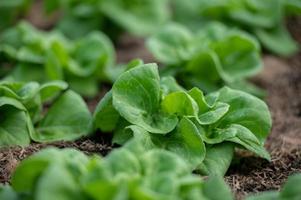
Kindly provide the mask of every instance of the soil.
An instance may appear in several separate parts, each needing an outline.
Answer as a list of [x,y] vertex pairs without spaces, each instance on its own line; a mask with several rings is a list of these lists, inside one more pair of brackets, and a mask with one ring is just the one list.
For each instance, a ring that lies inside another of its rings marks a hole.
[[[229,184],[237,199],[241,199],[247,195],[261,191],[274,190],[279,190],[281,185],[285,182],[288,176],[294,173],[301,172],[301,51],[298,54],[290,58],[280,58],[275,56],[267,55],[263,56],[264,64],[264,70],[253,81],[259,86],[265,89],[268,94],[266,101],[269,106],[273,120],[273,126],[265,146],[270,153],[272,158],[271,162],[264,160],[244,151],[238,151],[236,157],[225,178]],[[47,144],[40,144],[34,143],[27,147],[13,147],[0,150],[0,183],[9,183],[10,175],[21,160],[46,147],[53,146],[60,148],[68,148],[70,147],[78,149],[89,155],[94,154],[105,155],[113,148],[110,143],[111,137],[105,134],[97,133],[92,137],[81,139],[74,142],[59,142]],[[127,35],[122,38],[117,47],[117,60],[120,62],[126,62],[134,58],[142,58],[146,63],[154,61],[153,58],[143,45],[144,39],[135,39]],[[287,24],[295,39],[301,44],[301,18],[290,18]],[[86,99],[89,108],[92,112],[99,101],[110,88],[110,86],[104,85],[99,95],[93,99]],[[46,28],[49,24],[43,24]]]

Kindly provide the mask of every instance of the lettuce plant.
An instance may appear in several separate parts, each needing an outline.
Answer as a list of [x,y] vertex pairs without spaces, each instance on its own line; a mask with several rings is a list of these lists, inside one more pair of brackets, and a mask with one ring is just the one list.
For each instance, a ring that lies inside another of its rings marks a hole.
[[262,67],[262,62],[260,56],[260,47],[256,40],[244,32],[234,29],[229,29],[219,23],[213,23],[203,28],[198,33],[193,33],[184,27],[176,24],[172,24],[167,26],[149,39],[147,45],[150,51],[152,52],[156,59],[165,65],[165,69],[161,70],[163,75],[168,74],[173,75],[187,88],[196,86],[207,92],[211,92],[216,90],[225,85],[238,89],[241,89],[250,93],[260,96],[264,95],[262,91],[246,81],[247,78],[251,77],[260,71]]
[[[89,133],[89,124],[91,119],[91,115],[83,99],[76,93],[67,89],[67,84],[63,82],[57,81],[50,82],[40,85],[35,82],[22,83],[9,81],[11,82],[0,82],[0,108],[1,112],[0,121],[0,147],[6,146],[19,145],[24,146],[29,144],[31,140],[41,142],[45,142],[61,140],[73,140]],[[43,105],[48,105],[47,111],[43,113]]]
[[89,34],[84,38],[72,41],[67,39],[58,32],[45,32],[39,31],[27,23],[22,22],[16,26],[7,30],[0,36],[0,65],[9,65],[12,70],[6,78],[18,81],[37,81],[43,83],[50,80],[64,80],[69,83],[70,87],[74,90],[85,96],[91,97],[97,94],[99,81],[106,80],[105,72],[107,68],[113,65],[115,57],[113,45],[106,36],[98,32],[93,32]]
[[265,103],[261,100],[247,93],[225,87],[215,92],[205,96],[202,91],[196,88],[187,91],[178,85],[172,77],[167,77],[160,79],[156,64],[148,64],[137,66],[123,73],[115,82],[112,89],[99,103],[94,113],[93,122],[94,129],[99,129],[104,132],[114,132],[113,142],[120,144],[125,144],[130,138],[135,138],[150,148],[162,148],[170,151],[175,152],[189,163],[192,169],[197,169],[204,174],[224,174],[230,165],[235,147],[247,149],[264,158],[269,159],[269,155],[263,147],[264,141],[270,131],[271,125],[271,119],[269,111]]
[[[11,180],[11,187],[4,187],[0,191],[0,195],[5,197],[9,195],[21,200],[26,199],[37,199],[41,200],[60,199],[68,200],[75,199],[81,200],[118,199],[126,199],[139,200],[143,199],[156,200],[181,200],[218,199],[231,200],[232,196],[228,188],[224,183],[221,178],[213,177],[207,182],[202,181],[201,177],[191,174],[190,170],[185,161],[176,155],[167,151],[154,149],[149,151],[141,151],[138,155],[139,149],[143,149],[142,144],[132,143],[125,147],[114,151],[104,158],[101,158],[97,156],[89,157],[78,151],[71,149],[60,150],[52,148],[44,150],[32,156],[21,162],[14,173]],[[219,192],[212,193],[212,186],[219,187]]]
[[[132,34],[140,36],[148,35],[156,31],[158,27],[166,22],[169,18],[168,5],[168,0],[113,0],[115,1],[107,0],[91,0],[87,1],[71,0],[66,1],[62,0],[47,0],[44,4],[45,10],[47,13],[51,13],[57,9],[59,9],[64,13],[61,19],[58,23],[57,28],[63,31],[68,36],[72,38],[83,36],[91,31],[100,29],[109,32],[111,37],[122,29]],[[75,32],[71,30],[80,30]]]
[[[259,0],[239,0],[235,1],[231,0],[216,0],[212,1],[200,0],[202,1],[189,0],[188,2],[189,7],[185,9],[183,2],[179,1],[174,2],[176,20],[185,24],[189,24],[191,20],[198,19],[199,25],[197,26],[201,26],[209,21],[216,20],[222,21],[231,26],[237,26],[257,36],[263,46],[272,52],[283,56],[287,56],[293,54],[298,50],[298,46],[295,41],[294,41],[285,27],[284,20],[287,15],[300,14],[301,8],[299,0],[267,0],[263,1]],[[189,17],[178,14],[178,12],[187,13],[187,11],[194,14]]]

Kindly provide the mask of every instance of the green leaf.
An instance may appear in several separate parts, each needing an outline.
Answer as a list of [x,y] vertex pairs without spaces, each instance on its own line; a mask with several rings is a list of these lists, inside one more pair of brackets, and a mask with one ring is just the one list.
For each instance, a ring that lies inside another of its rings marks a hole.
[[162,90],[163,97],[173,92],[184,91],[185,91],[185,89],[177,83],[177,81],[171,76],[165,76],[167,77],[162,77],[160,81],[161,90]]
[[221,77],[227,82],[233,82],[234,80],[238,80],[255,75],[261,70],[262,66],[260,55],[260,51],[259,46],[256,40],[246,34],[233,32],[232,34],[220,41],[215,41],[217,42],[212,43],[212,48],[216,53],[220,61],[221,69],[218,69]]
[[157,138],[156,143],[170,151],[171,151],[182,157],[184,160],[188,161],[190,167],[193,169],[198,165],[205,159],[206,151],[205,145],[200,136],[197,127],[185,116],[180,122],[176,130],[167,135],[163,137]]
[[235,90],[225,87],[218,92],[220,97],[218,97],[221,102],[226,103],[230,106],[229,110],[225,116],[218,122],[218,128],[225,128],[232,124],[237,124],[243,126],[251,131],[257,138],[262,145],[268,135],[270,131],[272,122],[269,110],[266,104],[261,100],[251,95],[241,91]]
[[[68,184],[69,179],[71,175],[66,174],[66,169],[71,174],[73,178],[79,177],[83,174],[85,170],[85,166],[87,165],[88,159],[82,152],[72,149],[59,150],[55,148],[48,148],[37,153],[21,162],[15,170],[11,180],[11,184],[14,190],[19,193],[31,194],[32,196],[38,193],[45,192],[47,190],[41,188],[35,193],[36,188],[41,187],[45,187],[45,183],[46,184],[53,189],[59,189],[54,187],[59,184],[58,182],[63,183],[62,179],[59,181],[58,177],[62,177],[66,181],[64,184]],[[61,170],[56,171],[59,166]],[[62,173],[57,171],[65,171]],[[28,181],[24,181],[25,178]],[[66,177],[64,177],[65,173]]]
[[255,33],[256,35],[266,48],[272,52],[278,54],[282,56],[288,56],[293,54],[297,52],[298,50],[298,45],[293,39],[285,28],[284,25],[279,25],[271,29],[255,29]]
[[53,82],[48,82],[44,84],[41,85],[39,91],[40,89],[41,101],[43,102],[51,100],[59,94],[57,93],[59,93],[67,89],[68,88],[68,84],[62,81],[51,81]]
[[147,41],[147,45],[150,51],[152,52],[156,59],[167,64],[177,64],[182,62],[188,59],[192,56],[194,52],[193,39],[193,35],[186,28],[176,24],[172,24],[165,27],[153,36]]
[[[220,176],[212,175],[214,176],[210,176],[208,180],[206,180],[202,189],[204,194],[208,199],[213,200],[232,200],[234,199],[230,189],[228,185],[224,182],[223,178]],[[218,187],[218,191],[217,189]]]
[[165,97],[162,102],[162,109],[167,113],[171,114],[175,114],[179,116],[197,116],[199,111],[197,103],[193,100],[193,98],[189,96],[186,92],[182,91],[178,92],[175,92],[171,93],[166,96]]
[[17,145],[24,146],[30,144],[30,135],[33,131],[33,129],[30,118],[25,108],[21,103],[14,99],[6,97],[0,97],[0,109],[1,113],[0,118],[0,147],[7,146],[12,146]]
[[[68,169],[65,168],[58,165],[53,165],[46,168],[48,169],[43,172],[43,178],[39,179],[35,188],[36,190],[35,195],[34,193],[34,198],[42,200],[44,200],[63,199],[61,200],[68,199],[81,200],[85,197],[83,195],[79,189],[79,183],[77,183],[76,177],[73,176]],[[57,181],[57,177],[60,177],[60,181]]]
[[160,108],[160,82],[157,67],[155,64],[150,64],[134,68],[122,74],[113,86],[112,92],[113,100],[113,105],[120,115],[124,118],[131,123],[142,127],[148,131],[152,133],[166,134],[167,133],[174,129],[178,121],[175,115],[170,115],[163,112]]
[[203,113],[199,115],[198,116],[198,122],[203,125],[207,125],[216,123],[219,120],[228,112],[230,106],[226,103],[217,102],[208,112]]
[[213,51],[209,49],[205,51],[201,51],[195,54],[187,63],[185,67],[185,75],[183,78],[188,85],[196,86],[205,91],[205,92],[209,92],[217,90],[222,81],[222,76],[221,78],[220,72],[222,68],[220,61],[217,54]]
[[112,91],[109,91],[102,99],[97,106],[94,112],[93,117],[93,128],[94,130],[99,128],[101,131],[105,132],[109,132],[113,131],[116,127],[118,121],[120,117],[119,113],[117,112],[113,106],[112,101]]
[[233,157],[234,151],[234,145],[228,142],[229,143],[225,142],[223,143],[214,145],[206,147],[206,156],[202,164],[199,165],[197,169],[198,172],[203,175],[213,175],[224,176],[228,169],[231,163]]
[[32,137],[35,141],[44,142],[63,140],[73,140],[88,134],[91,120],[91,115],[83,99],[79,95],[72,91],[67,91],[55,101],[48,111],[46,115],[40,122],[36,130],[36,131]]
[[229,128],[224,129],[220,129],[216,130],[216,134],[224,138],[225,141],[230,141],[238,144],[262,157],[267,159],[270,160],[270,156],[268,152],[267,152],[253,133],[248,129],[240,125],[233,124],[228,127]]
[[275,27],[281,19],[283,16],[283,9],[282,0],[267,0],[263,1],[259,0],[244,0],[239,2],[240,5],[235,6],[235,4],[232,5],[232,10],[229,9],[229,14],[230,16],[233,20],[246,25],[250,27],[259,27],[268,28]]

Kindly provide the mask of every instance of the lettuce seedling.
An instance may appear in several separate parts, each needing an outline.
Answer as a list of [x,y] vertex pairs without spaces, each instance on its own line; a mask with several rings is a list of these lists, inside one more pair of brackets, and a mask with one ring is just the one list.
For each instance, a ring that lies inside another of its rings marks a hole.
[[84,38],[72,41],[67,39],[58,32],[45,32],[39,31],[27,23],[22,22],[16,26],[7,30],[0,36],[0,64],[11,65],[12,71],[6,76],[17,81],[35,81],[43,83],[50,80],[64,80],[69,83],[70,87],[81,94],[90,97],[96,95],[99,81],[107,80],[105,72],[107,68],[112,66],[115,58],[113,46],[108,38],[101,33],[97,32],[90,33]]
[[[37,199],[46,200],[63,198],[67,200],[76,199],[86,200],[111,199],[126,199],[138,200],[142,199],[157,200],[172,200],[176,199],[181,200],[193,200],[206,199],[229,200],[233,199],[229,189],[223,181],[222,177],[211,177],[208,181],[204,182],[201,178],[193,175],[184,160],[172,153],[167,151],[155,149],[148,151],[142,150],[144,147],[140,144],[133,141],[124,147],[113,151],[103,159],[97,156],[92,157],[88,157],[79,151],[71,149],[66,149],[62,150],[51,148],[43,150],[21,162],[13,174],[11,182],[11,188],[5,187],[0,191],[0,195],[13,195],[20,198],[22,195],[28,199]],[[212,188],[218,187],[218,192],[212,192]],[[27,182],[23,182],[24,178],[26,178]]]
[[[58,0],[47,0],[44,4],[45,13],[51,13],[58,9],[63,12],[63,16],[58,23],[57,28],[71,38],[76,38],[81,37],[92,31],[101,29],[102,30],[108,32],[112,38],[122,30],[138,36],[145,36],[151,34],[156,31],[158,27],[164,24],[169,19],[169,5],[167,0],[113,0],[115,1],[107,0],[98,0],[82,1],[72,0],[68,1]],[[73,30],[80,30],[74,32]]]
[[[284,20],[287,15],[300,14],[300,1],[290,0],[267,0],[263,1],[259,0],[236,0],[238,1],[224,0],[208,1],[204,0],[200,1],[189,0],[189,7],[178,1],[173,2],[175,12],[176,20],[184,24],[189,25],[193,20],[195,23],[198,18],[198,25],[191,24],[195,26],[202,26],[211,21],[217,20],[222,22],[231,26],[237,26],[255,35],[260,41],[265,48],[274,53],[284,56],[290,56],[298,50],[298,46],[284,26]],[[190,17],[181,15],[179,12],[185,13],[190,12]]]
[[263,147],[264,142],[271,128],[271,119],[269,111],[265,103],[261,100],[247,93],[225,87],[215,92],[205,96],[197,87],[187,91],[178,86],[173,78],[163,78],[160,80],[156,64],[148,64],[137,66],[123,73],[115,82],[112,89],[99,103],[94,114],[93,121],[93,128],[106,132],[114,132],[113,142],[120,144],[126,144],[131,138],[135,138],[146,146],[153,148],[162,148],[170,151],[175,152],[189,163],[192,169],[199,169],[202,174],[224,174],[230,165],[233,155],[233,151],[235,147],[243,148],[251,151],[264,158],[269,159],[269,155]]
[[[38,142],[46,142],[62,140],[73,140],[89,133],[89,124],[91,119],[91,115],[83,99],[76,93],[71,90],[67,90],[67,84],[60,81],[49,82],[41,85],[35,82],[22,83],[9,81],[11,82],[0,82],[0,108],[1,112],[0,133],[0,147],[18,145],[24,146],[29,144],[31,139]],[[47,111],[43,114],[43,106],[47,103],[48,107]]]
[[260,47],[256,40],[244,32],[234,29],[229,29],[219,23],[212,23],[194,34],[184,27],[176,24],[172,24],[167,26],[149,39],[147,43],[148,48],[152,52],[156,59],[165,64],[165,68],[160,72],[164,75],[167,74],[174,75],[186,88],[190,88],[196,86],[207,92],[211,92],[216,90],[225,85],[251,93],[260,96],[264,95],[262,91],[246,81],[247,78],[251,77],[260,71],[262,67],[262,62],[260,56]]

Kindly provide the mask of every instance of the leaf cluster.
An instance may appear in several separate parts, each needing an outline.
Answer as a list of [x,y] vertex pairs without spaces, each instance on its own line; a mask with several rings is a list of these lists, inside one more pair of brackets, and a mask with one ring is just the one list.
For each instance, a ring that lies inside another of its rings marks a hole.
[[[0,82],[0,147],[17,145],[24,146],[29,144],[31,140],[39,142],[48,142],[62,140],[73,140],[88,134],[91,120],[91,114],[81,96],[69,89],[66,83],[58,81],[49,82],[41,85],[35,82],[22,83],[18,82],[5,82]],[[47,108],[46,110],[42,108]]]
[[[21,162],[13,174],[11,182],[11,187],[2,187],[0,190],[0,197],[12,200],[23,200],[27,199],[36,200],[51,200],[55,199],[66,200],[99,200],[103,199],[108,200],[172,200],[203,200],[216,199],[231,200],[232,196],[228,188],[224,183],[222,178],[215,177],[204,183],[201,178],[191,174],[189,168],[183,160],[175,154],[162,150],[138,151],[144,147],[136,143],[131,143],[126,147],[112,151],[109,155],[104,158],[94,156],[89,158],[81,152],[71,149],[66,149],[62,150],[51,148],[43,150]],[[219,193],[212,193],[211,187],[219,185]]]
[[166,75],[166,74],[175,76],[187,89],[195,86],[200,88],[207,93],[214,91],[225,85],[251,93],[257,96],[263,97],[265,93],[246,80],[258,73],[262,68],[262,62],[260,56],[260,46],[253,37],[246,33],[236,29],[230,29],[220,23],[215,22],[207,25],[195,33],[178,24],[171,24],[160,30],[148,40],[147,44],[148,48],[159,62],[164,63],[165,67],[160,74]]
[[[6,79],[25,82],[32,81],[36,81],[42,83],[52,80],[63,80],[67,82],[73,90],[85,96],[91,97],[97,94],[99,81],[107,81],[106,72],[107,68],[111,67],[115,61],[115,54],[113,46],[109,39],[103,34],[99,32],[92,32],[83,38],[75,40],[70,40],[66,38],[59,32],[54,31],[50,32],[39,31],[26,22],[22,22],[14,27],[7,30],[0,35],[0,64],[4,66],[0,71],[0,75],[6,75]],[[5,67],[9,69],[4,71]]]
[[135,67],[123,73],[115,82],[112,89],[100,102],[97,107],[93,117],[93,125],[94,129],[99,129],[103,132],[114,132],[113,142],[120,144],[124,144],[132,138],[136,138],[138,140],[150,149],[157,148],[162,148],[176,153],[190,164],[191,169],[197,169],[204,174],[224,174],[227,170],[232,160],[234,147],[238,147],[246,149],[264,158],[269,159],[269,155],[263,147],[264,141],[270,131],[271,125],[271,119],[269,111],[265,103],[261,100],[247,93],[225,87],[215,92],[205,96],[201,90],[194,88],[188,91],[179,86],[173,78],[169,77],[164,77],[160,79],[156,64],[148,64]]
[[[236,26],[248,31],[257,37],[265,48],[274,53],[284,56],[288,56],[294,53],[298,50],[298,45],[292,38],[286,29],[284,20],[286,16],[301,14],[301,5],[300,0],[220,0],[214,0],[210,1],[202,0],[191,0],[185,1],[177,0],[172,3],[174,4],[175,20],[187,25],[194,26],[201,26],[213,20],[221,21],[230,26]],[[191,13],[188,15],[185,13]],[[195,23],[191,23],[192,20]]]

